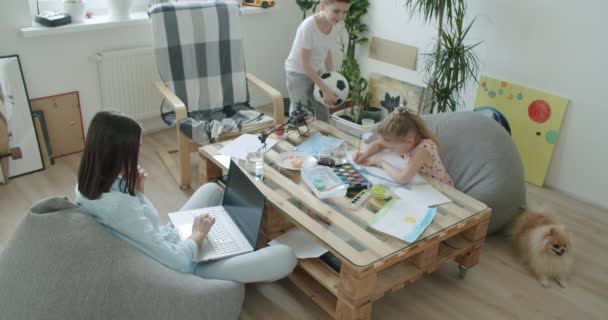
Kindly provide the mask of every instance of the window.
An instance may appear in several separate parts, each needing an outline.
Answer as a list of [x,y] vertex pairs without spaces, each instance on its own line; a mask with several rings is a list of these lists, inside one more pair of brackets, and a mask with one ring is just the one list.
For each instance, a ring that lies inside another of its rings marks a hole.
[[[63,0],[30,0],[30,5],[32,17],[38,13],[38,11],[48,11],[63,12]],[[85,5],[86,11],[92,12],[94,16],[106,15],[108,11],[108,4],[110,0],[85,0]],[[132,9],[133,12],[141,11],[145,10],[150,2],[150,0],[134,0],[134,3]]]

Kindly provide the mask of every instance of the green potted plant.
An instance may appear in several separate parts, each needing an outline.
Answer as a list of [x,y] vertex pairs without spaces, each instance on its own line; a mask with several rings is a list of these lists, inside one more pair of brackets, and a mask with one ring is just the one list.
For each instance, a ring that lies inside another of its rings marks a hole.
[[297,5],[299,6],[302,12],[303,16],[303,20],[305,19],[308,11],[310,11],[313,13],[315,12],[320,2],[319,0],[296,0]]
[[367,89],[362,95],[360,102],[361,107],[359,113],[358,123],[361,123],[361,119],[372,119],[375,123],[379,123],[384,118],[385,112],[380,106],[371,106],[371,92]]
[[346,78],[349,83],[349,97],[345,103],[346,108],[343,112],[339,112],[337,116],[352,122],[355,124],[360,124],[362,118],[369,118],[379,122],[384,112],[379,106],[372,107],[370,104],[371,99],[371,95],[368,90],[368,85],[367,80],[362,76],[356,56],[357,46],[368,42],[368,38],[364,35],[368,32],[368,26],[364,21],[364,17],[367,13],[370,2],[367,0],[352,0],[348,13],[343,22],[347,33],[347,39],[341,42],[341,50],[344,57],[340,73]]
[[359,65],[356,59],[356,46],[367,43],[368,39],[365,35],[369,29],[367,25],[363,20],[363,18],[367,13],[369,5],[369,0],[352,0],[348,13],[344,20],[344,26],[348,37],[345,42],[342,38],[341,47],[344,57],[341,70],[341,72],[348,81],[351,84],[359,80],[361,74],[360,73]]
[[[351,70],[354,80],[350,84],[349,97],[345,103],[347,106],[345,109],[335,112],[332,116],[336,123],[337,128],[350,134],[357,135],[361,133],[371,131],[378,126],[380,122],[386,113],[384,109],[371,106],[371,93],[368,89],[368,81],[359,73],[358,65]],[[375,124],[363,126],[362,119],[371,119]]]
[[461,102],[460,93],[470,79],[476,79],[479,68],[479,61],[473,49],[480,43],[470,45],[466,43],[465,39],[473,24],[475,19],[468,25],[463,24],[466,11],[466,5],[465,0],[406,0],[406,5],[412,14],[421,14],[426,22],[434,18],[438,24],[438,30],[436,42],[432,53],[426,54],[425,69],[427,78],[425,81],[427,85],[423,99],[422,110],[431,113],[438,112],[455,111]]

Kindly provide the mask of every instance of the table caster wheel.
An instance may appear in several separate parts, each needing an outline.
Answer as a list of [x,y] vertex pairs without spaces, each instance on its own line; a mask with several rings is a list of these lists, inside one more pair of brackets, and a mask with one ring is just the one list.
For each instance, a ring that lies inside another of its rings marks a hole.
[[468,271],[468,268],[462,265],[459,265],[459,271],[458,276],[460,279],[464,279],[467,271]]

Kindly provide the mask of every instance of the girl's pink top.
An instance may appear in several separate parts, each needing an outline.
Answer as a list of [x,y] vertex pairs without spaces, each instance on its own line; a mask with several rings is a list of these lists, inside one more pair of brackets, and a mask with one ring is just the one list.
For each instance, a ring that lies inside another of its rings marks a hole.
[[437,144],[433,140],[429,139],[422,139],[418,145],[411,151],[405,155],[405,159],[410,160],[411,158],[418,149],[421,148],[425,149],[431,155],[432,163],[431,167],[424,163],[419,169],[418,173],[427,175],[436,179],[446,184],[453,186],[453,182],[445,168],[439,156]]

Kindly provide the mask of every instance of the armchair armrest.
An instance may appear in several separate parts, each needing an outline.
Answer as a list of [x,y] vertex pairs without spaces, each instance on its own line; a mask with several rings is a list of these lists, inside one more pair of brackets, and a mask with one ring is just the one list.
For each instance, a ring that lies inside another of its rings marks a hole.
[[273,104],[273,116],[277,123],[283,123],[285,119],[284,118],[284,107],[283,98],[280,92],[269,85],[255,76],[247,72],[246,77],[249,82],[254,85],[260,89],[265,93],[272,98]]
[[175,128],[177,135],[177,150],[180,156],[180,168],[178,172],[169,156],[169,151],[159,152],[161,159],[169,168],[172,174],[176,179],[181,188],[186,188],[190,186],[191,181],[190,158],[190,140],[180,132],[180,121],[186,119],[188,116],[187,110],[185,104],[161,81],[156,81],[155,84],[163,96],[175,110]]
[[156,81],[155,84],[158,89],[163,96],[175,110],[176,119],[176,123],[179,124],[179,121],[187,118],[187,110],[185,105],[166,85],[161,81]]

